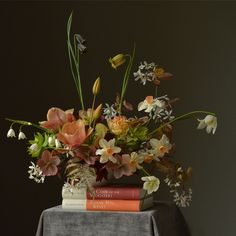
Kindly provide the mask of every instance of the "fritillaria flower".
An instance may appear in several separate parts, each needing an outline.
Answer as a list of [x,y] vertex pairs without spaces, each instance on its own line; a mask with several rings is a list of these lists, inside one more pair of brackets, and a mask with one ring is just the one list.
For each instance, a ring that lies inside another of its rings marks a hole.
[[85,125],[83,121],[79,119],[79,120],[71,122],[64,124],[61,130],[57,135],[57,139],[63,143],[67,145],[72,148],[78,146],[79,146],[83,143],[84,143],[88,136],[91,134],[92,130],[90,127],[86,132],[86,130]]
[[124,176],[128,176],[132,175],[132,172],[130,164],[130,156],[126,154],[125,154],[121,156],[118,154],[116,154],[115,157],[117,161],[115,162],[117,163],[108,162],[110,163],[106,164],[106,168],[109,170],[111,170],[115,178],[121,178],[124,174]]
[[160,181],[157,177],[153,176],[146,176],[141,178],[142,180],[143,182],[144,180],[143,189],[148,191],[146,192],[149,194],[150,194],[157,191],[159,187],[160,183]]
[[78,50],[82,53],[86,51],[86,48],[84,44],[86,41],[81,35],[77,34],[75,34],[75,37],[77,45]]
[[158,157],[163,157],[167,152],[168,154],[169,150],[173,147],[172,146],[169,141],[169,140],[165,134],[163,134],[161,139],[159,140],[154,138],[150,139],[150,143],[152,148],[153,149],[149,150],[150,153]]
[[47,115],[47,121],[44,121],[40,123],[40,125],[41,127],[55,131],[56,130],[60,127],[67,122],[71,122],[74,121],[73,111],[75,111],[72,109],[64,111],[59,108],[54,107],[50,109],[49,108]]
[[60,164],[60,158],[57,156],[53,156],[52,153],[47,150],[45,150],[42,154],[40,159],[37,162],[37,164],[42,171],[45,176],[51,176],[56,175],[58,170],[57,166]]
[[117,161],[117,160],[114,156],[114,154],[118,153],[122,150],[120,149],[122,148],[115,146],[115,139],[112,139],[108,141],[103,138],[102,137],[99,141],[99,146],[100,144],[101,149],[97,149],[96,151],[96,155],[101,155],[100,158],[100,163],[105,163],[109,161],[109,160],[114,163],[118,162]]
[[115,56],[114,57],[109,59],[109,63],[110,62],[112,67],[115,69],[125,63],[126,59],[124,54],[119,54]]
[[10,128],[7,134],[7,138],[14,137],[16,137],[15,132],[12,128]]
[[214,135],[217,127],[217,118],[215,116],[211,115],[207,115],[203,120],[197,120],[199,121],[199,125],[198,125],[197,129],[202,129],[206,128],[206,131],[208,134],[212,132]]

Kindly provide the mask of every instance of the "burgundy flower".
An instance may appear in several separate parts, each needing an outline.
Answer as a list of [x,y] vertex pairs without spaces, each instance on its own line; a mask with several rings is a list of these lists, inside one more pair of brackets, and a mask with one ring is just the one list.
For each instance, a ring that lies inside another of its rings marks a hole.
[[40,126],[44,128],[49,129],[54,131],[58,129],[60,127],[67,122],[71,122],[75,120],[74,116],[73,115],[73,109],[68,110],[64,111],[59,108],[54,107],[50,109],[49,108],[47,115],[47,121],[45,121],[41,122]]
[[130,156],[125,154],[121,156],[117,154],[115,157],[117,160],[117,162],[115,163],[109,162],[106,164],[106,168],[112,172],[115,178],[117,178],[117,179],[123,176],[123,175],[128,176],[132,175],[132,173],[130,163]]
[[37,162],[37,164],[40,168],[45,176],[52,176],[57,174],[58,169],[57,167],[60,163],[60,158],[57,156],[53,156],[52,153],[47,150],[45,150],[42,154],[40,159]]
[[74,151],[75,157],[76,157],[83,160],[88,164],[90,165],[94,165],[96,160],[98,156],[97,157],[95,153],[96,149],[95,147],[81,146],[75,149],[77,150]]

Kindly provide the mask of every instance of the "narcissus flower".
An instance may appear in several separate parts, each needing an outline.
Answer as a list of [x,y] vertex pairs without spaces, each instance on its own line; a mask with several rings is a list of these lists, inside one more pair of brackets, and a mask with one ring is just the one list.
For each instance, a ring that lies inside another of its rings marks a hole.
[[159,187],[160,183],[160,181],[157,177],[153,176],[146,176],[141,178],[142,180],[143,182],[144,180],[143,189],[148,191],[146,192],[149,194],[150,194],[157,191]]
[[144,101],[140,102],[138,105],[138,111],[139,111],[143,110],[148,113],[152,111],[155,107],[155,110],[158,106],[161,110],[163,108],[165,104],[161,100],[155,99],[154,100],[153,96],[147,96]]
[[114,57],[109,59],[109,61],[114,69],[118,69],[116,68],[123,64],[125,63],[126,59],[124,54],[119,54],[115,56]]
[[163,157],[167,152],[168,154],[169,150],[173,147],[172,146],[169,141],[169,140],[165,134],[163,134],[161,139],[159,140],[154,138],[150,139],[150,143],[152,148],[153,149],[149,150],[150,153],[158,157]]
[[143,167],[139,164],[143,163],[144,159],[144,156],[139,154],[135,152],[132,152],[130,155],[130,160],[129,164],[130,162],[131,171],[134,172],[138,169],[140,169]]
[[103,138],[102,137],[99,141],[99,144],[102,149],[97,149],[96,154],[97,155],[101,155],[100,158],[100,163],[105,163],[109,161],[109,160],[116,164],[117,160],[114,156],[114,154],[118,153],[122,150],[120,149],[122,148],[115,146],[115,139],[112,139],[108,141]]
[[198,125],[197,129],[202,129],[206,128],[206,131],[208,134],[212,132],[214,134],[216,130],[217,126],[217,118],[215,116],[211,115],[207,115],[203,120],[197,120],[199,121],[199,125]]

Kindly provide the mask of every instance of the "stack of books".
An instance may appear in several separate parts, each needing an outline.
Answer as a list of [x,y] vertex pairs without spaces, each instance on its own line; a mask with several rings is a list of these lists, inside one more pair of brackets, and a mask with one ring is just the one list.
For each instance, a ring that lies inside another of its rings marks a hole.
[[97,211],[140,211],[144,210],[153,206],[153,195],[147,195],[145,190],[143,190],[142,186],[117,186],[107,185],[105,186],[98,186],[94,187],[94,192],[92,194],[84,188],[78,189],[71,192],[67,190],[62,190],[62,209],[77,209]]

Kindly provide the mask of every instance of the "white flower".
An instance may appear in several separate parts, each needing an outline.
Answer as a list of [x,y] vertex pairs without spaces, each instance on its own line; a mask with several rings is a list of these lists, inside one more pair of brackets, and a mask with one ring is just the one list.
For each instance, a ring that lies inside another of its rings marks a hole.
[[215,116],[211,115],[207,115],[203,120],[199,120],[198,118],[199,124],[197,128],[198,129],[202,129],[206,128],[206,131],[208,134],[212,132],[214,134],[216,130],[217,126],[217,118]]
[[27,172],[31,175],[29,175],[29,179],[33,179],[35,182],[40,183],[44,183],[45,178],[45,174],[44,176],[43,173],[39,166],[38,165],[34,166],[36,165],[32,162],[31,161],[31,166],[29,166],[29,171]]
[[138,105],[138,111],[145,110],[145,112],[149,113],[150,112],[155,108],[155,110],[158,106],[160,110],[164,105],[165,104],[161,101],[157,99],[154,99],[153,96],[147,96],[144,101],[140,102]]
[[143,167],[139,164],[143,163],[144,159],[144,156],[139,154],[135,152],[132,152],[130,155],[130,159],[131,171],[134,172],[138,169],[140,169]]
[[175,202],[177,206],[184,207],[185,207],[189,206],[192,199],[192,190],[190,187],[187,194],[184,190],[182,193],[178,193],[177,191],[174,191],[174,202]]
[[20,131],[18,136],[18,140],[25,139],[26,139],[26,135],[21,131]]
[[15,131],[11,128],[10,128],[7,134],[7,138],[13,137],[17,137],[15,135]]
[[96,151],[96,155],[101,155],[100,159],[100,163],[105,163],[109,161],[109,160],[115,163],[117,162],[116,158],[112,155],[118,153],[122,150],[120,149],[122,148],[115,146],[115,140],[114,138],[108,141],[107,141],[103,138],[99,140],[99,144],[102,149],[97,149]]
[[153,149],[149,150],[150,153],[156,155],[158,157],[163,157],[165,154],[169,152],[169,151],[172,147],[172,146],[169,141],[169,140],[165,134],[163,134],[162,138],[159,140],[154,138],[150,139],[150,143],[152,148]]
[[160,184],[160,180],[157,177],[153,176],[146,176],[141,178],[142,180],[143,182],[144,180],[143,189],[148,191],[146,192],[149,194],[151,194],[152,192],[156,192],[158,189]]
[[105,119],[111,119],[117,115],[117,112],[114,108],[114,104],[110,106],[108,106],[110,105],[106,103],[105,106],[106,104],[106,106],[103,111],[103,115],[105,116]]
[[38,144],[35,143],[33,144],[28,148],[32,151],[30,152],[37,152],[39,148]]
[[59,140],[57,139],[55,139],[55,144],[56,148],[61,148],[61,144]]
[[48,145],[51,146],[55,146],[55,138],[53,137],[49,137],[48,140]]

